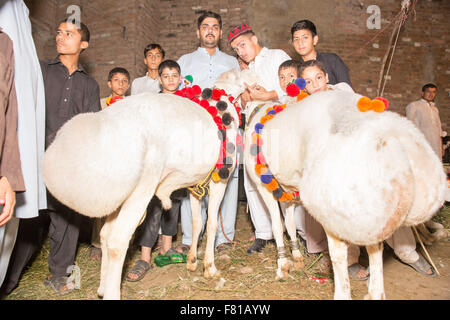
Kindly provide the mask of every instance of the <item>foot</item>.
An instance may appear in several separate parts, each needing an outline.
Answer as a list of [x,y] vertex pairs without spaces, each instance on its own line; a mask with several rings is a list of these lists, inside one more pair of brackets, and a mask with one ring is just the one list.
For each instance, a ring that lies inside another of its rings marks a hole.
[[151,268],[151,264],[148,262],[144,260],[137,260],[135,264],[132,268],[128,273],[126,277],[126,280],[131,282],[135,282],[140,281]]
[[178,245],[175,249],[178,253],[182,253],[186,254],[188,253],[190,249],[190,245],[182,244]]
[[166,255],[177,254],[181,254],[174,248],[170,248],[169,250],[165,251],[165,252],[161,249],[158,255]]
[[369,268],[366,269],[358,263],[355,263],[348,267],[348,272],[351,279],[359,281],[363,281],[368,279],[370,274],[369,272]]
[[252,245],[248,248],[247,252],[248,254],[252,254],[254,252],[261,252],[261,251],[267,244],[269,240],[265,240],[257,238],[256,238]]
[[219,244],[216,248],[218,254],[222,253],[229,250],[233,247],[233,244],[229,242],[227,242]]
[[44,281],[44,285],[51,288],[52,289],[57,293],[61,295],[64,295],[74,290],[75,286],[74,282],[68,281],[69,277],[65,276],[54,277],[54,276],[50,274],[50,275],[45,278]]
[[428,276],[435,277],[436,273],[433,267],[421,256],[420,256],[418,260],[416,262],[412,263],[405,263],[412,267],[418,272],[424,275]]
[[102,255],[102,253],[101,248],[99,248],[92,246],[90,250],[90,260],[95,261],[101,261]]

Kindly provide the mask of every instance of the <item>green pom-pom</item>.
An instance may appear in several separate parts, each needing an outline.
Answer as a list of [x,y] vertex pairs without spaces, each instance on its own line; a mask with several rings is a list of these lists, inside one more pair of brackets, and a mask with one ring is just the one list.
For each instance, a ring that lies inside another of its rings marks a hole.
[[192,75],[186,75],[184,78],[192,83],[193,83],[193,79]]

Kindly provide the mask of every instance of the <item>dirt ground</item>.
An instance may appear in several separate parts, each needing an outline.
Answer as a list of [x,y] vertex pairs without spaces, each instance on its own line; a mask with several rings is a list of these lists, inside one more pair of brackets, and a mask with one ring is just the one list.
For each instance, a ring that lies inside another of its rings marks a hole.
[[[141,282],[122,282],[122,299],[131,300],[328,300],[333,299],[334,284],[331,270],[321,270],[316,262],[317,256],[309,255],[303,250],[305,261],[305,269],[298,271],[292,270],[287,280],[275,280],[276,262],[276,252],[274,244],[270,244],[260,253],[249,255],[245,252],[251,244],[249,240],[253,231],[249,216],[245,211],[245,204],[241,203],[237,217],[235,240],[236,246],[220,256],[216,254],[216,265],[220,272],[220,276],[212,279],[204,279],[202,272],[203,251],[206,241],[202,241],[199,257],[199,266],[196,272],[189,272],[184,264],[174,264],[163,267],[154,266]],[[421,275],[395,258],[392,250],[386,244],[384,252],[384,281],[387,300],[450,300],[450,239],[448,238],[426,247],[441,275],[433,278]],[[89,244],[81,243],[75,262],[81,268],[81,288],[65,296],[57,295],[43,285],[43,280],[48,272],[48,241],[46,241],[40,252],[23,275],[17,288],[2,299],[51,300],[63,299],[98,300],[96,292],[99,282],[100,262],[89,260]],[[351,280],[352,298],[358,300],[363,299],[367,291],[367,281],[357,281]],[[133,262],[141,255],[137,247],[133,246],[129,249],[123,272],[130,269]],[[450,223],[450,206],[446,206],[434,219],[442,223],[448,230]],[[313,281],[310,277],[327,277],[329,282],[319,283]],[[367,254],[363,248],[360,263],[368,266]],[[418,243],[418,250],[423,255],[423,251]],[[154,252],[153,259],[158,254]],[[286,245],[289,240],[285,237]]]

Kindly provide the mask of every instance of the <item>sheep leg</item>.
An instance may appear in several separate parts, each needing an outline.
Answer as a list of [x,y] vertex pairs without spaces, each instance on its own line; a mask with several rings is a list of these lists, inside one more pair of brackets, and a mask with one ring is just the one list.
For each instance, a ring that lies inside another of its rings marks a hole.
[[382,255],[383,251],[383,243],[381,242],[374,245],[370,245],[366,246],[369,257],[370,274],[369,283],[368,295],[365,296],[365,299],[373,299],[382,300],[386,299],[385,294],[384,288],[383,267],[383,259]]
[[191,271],[195,271],[197,267],[197,249],[199,237],[201,230],[202,226],[201,205],[201,201],[196,198],[191,192],[190,195],[190,200],[192,215],[192,242],[187,258],[187,269]]
[[271,218],[272,226],[272,231],[276,242],[278,255],[277,264],[278,265],[276,275],[276,279],[284,279],[288,277],[289,270],[291,265],[286,255],[286,251],[284,246],[283,237],[283,227],[281,219],[281,215],[279,210],[278,203],[274,198],[272,194],[262,185],[258,184],[257,189],[263,200],[269,210]]
[[[104,280],[101,285],[104,287],[104,299],[120,299],[120,288],[123,265],[129,244],[131,238],[146,211],[147,206],[155,192],[157,181],[151,176],[158,176],[153,172],[144,172],[136,188],[122,205],[120,210],[115,219],[111,219],[108,232],[104,232],[107,253],[108,257]],[[154,183],[149,185],[148,181],[154,181]]]
[[300,251],[300,247],[299,242],[297,238],[297,232],[294,218],[295,208],[295,203],[291,202],[286,205],[286,211],[285,222],[286,228],[291,240],[291,248],[294,261],[294,269],[297,270],[304,268],[304,263],[302,255]]
[[218,211],[224,195],[227,185],[228,184],[222,182],[216,183],[212,182],[210,185],[210,192],[208,208],[207,235],[206,249],[205,253],[204,262],[204,277],[207,278],[215,276],[219,274],[214,262],[214,248],[216,235],[218,227]]
[[333,236],[333,235],[326,231],[328,242],[330,256],[332,261],[334,276],[335,287],[334,300],[351,300],[350,285],[348,273],[348,265],[347,258],[348,244],[345,242]]
[[105,282],[108,265],[108,261],[107,240],[108,236],[111,232],[111,225],[116,217],[120,209],[119,209],[107,217],[105,222],[100,232],[100,239],[102,254],[101,266],[100,283],[98,290],[97,289],[98,296],[102,297],[104,296]]

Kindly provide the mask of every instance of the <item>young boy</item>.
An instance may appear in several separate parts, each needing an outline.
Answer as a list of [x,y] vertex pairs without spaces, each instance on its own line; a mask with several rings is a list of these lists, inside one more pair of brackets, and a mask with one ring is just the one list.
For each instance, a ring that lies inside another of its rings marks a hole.
[[165,52],[160,45],[155,43],[150,43],[144,50],[144,63],[147,67],[147,72],[145,76],[134,79],[131,86],[131,95],[137,94],[145,92],[151,92],[158,93],[160,90],[160,85],[158,79],[158,69],[159,65],[164,58]]
[[292,41],[293,46],[296,51],[301,57],[301,62],[312,60],[317,60],[323,63],[329,78],[329,84],[333,85],[341,82],[345,82],[351,86],[348,68],[339,56],[333,53],[322,53],[317,51],[315,47],[318,43],[319,39],[314,23],[308,20],[300,20],[293,24],[291,29]]
[[125,68],[117,67],[111,70],[108,75],[108,80],[107,84],[111,91],[111,96],[101,99],[101,104],[102,110],[118,100],[124,98],[126,93],[130,87],[130,76],[128,71]]
[[[184,190],[177,190],[171,195],[172,207],[168,212],[164,212],[160,201],[157,197],[153,197],[147,208],[147,214],[144,221],[139,229],[139,235],[136,242],[141,246],[141,258],[137,260],[132,268],[128,273],[126,277],[127,280],[133,282],[141,280],[151,267],[151,251],[157,240],[159,231],[161,227],[161,243],[160,254],[174,254],[179,252],[172,248],[172,238],[177,232],[179,214],[181,201],[186,195]],[[172,94],[179,88],[181,76],[180,67],[177,62],[170,60],[165,60],[158,66],[158,80],[163,89],[158,93]]]
[[181,75],[180,71],[181,71],[179,64],[175,61],[171,60],[165,60],[159,65],[158,70],[158,80],[161,85],[162,89],[159,93],[168,93],[172,94],[177,90],[180,84]]
[[[44,81],[46,106],[46,121],[45,144],[46,148],[51,144],[59,129],[70,119],[80,113],[95,112],[101,110],[100,106],[99,87],[95,79],[87,73],[79,63],[80,54],[89,47],[90,34],[87,26],[82,23],[74,23],[67,21],[63,21],[58,24],[55,38],[58,56],[54,59],[40,63]],[[82,220],[81,215],[62,204],[47,192],[48,211],[51,222],[49,229],[50,249],[48,261],[50,274],[43,283],[59,294],[65,294],[73,290],[75,286],[73,282],[68,282],[68,267],[73,265],[77,249],[80,226]]]
[[[299,76],[298,72],[300,65],[300,63],[294,60],[288,60],[279,65],[278,71],[278,77],[281,89],[286,93],[287,86],[291,83],[295,81]],[[296,102],[296,97],[289,97],[288,95],[284,95],[279,99],[281,103]]]
[[[107,84],[111,91],[111,95],[107,97],[100,100],[101,109],[105,109],[112,104],[117,101],[124,98],[126,93],[130,87],[130,76],[128,71],[125,68],[119,67],[111,69],[108,75],[108,80]],[[105,217],[101,218],[93,218],[92,229],[91,242],[90,259],[100,261],[101,257],[100,232],[106,218]]]

